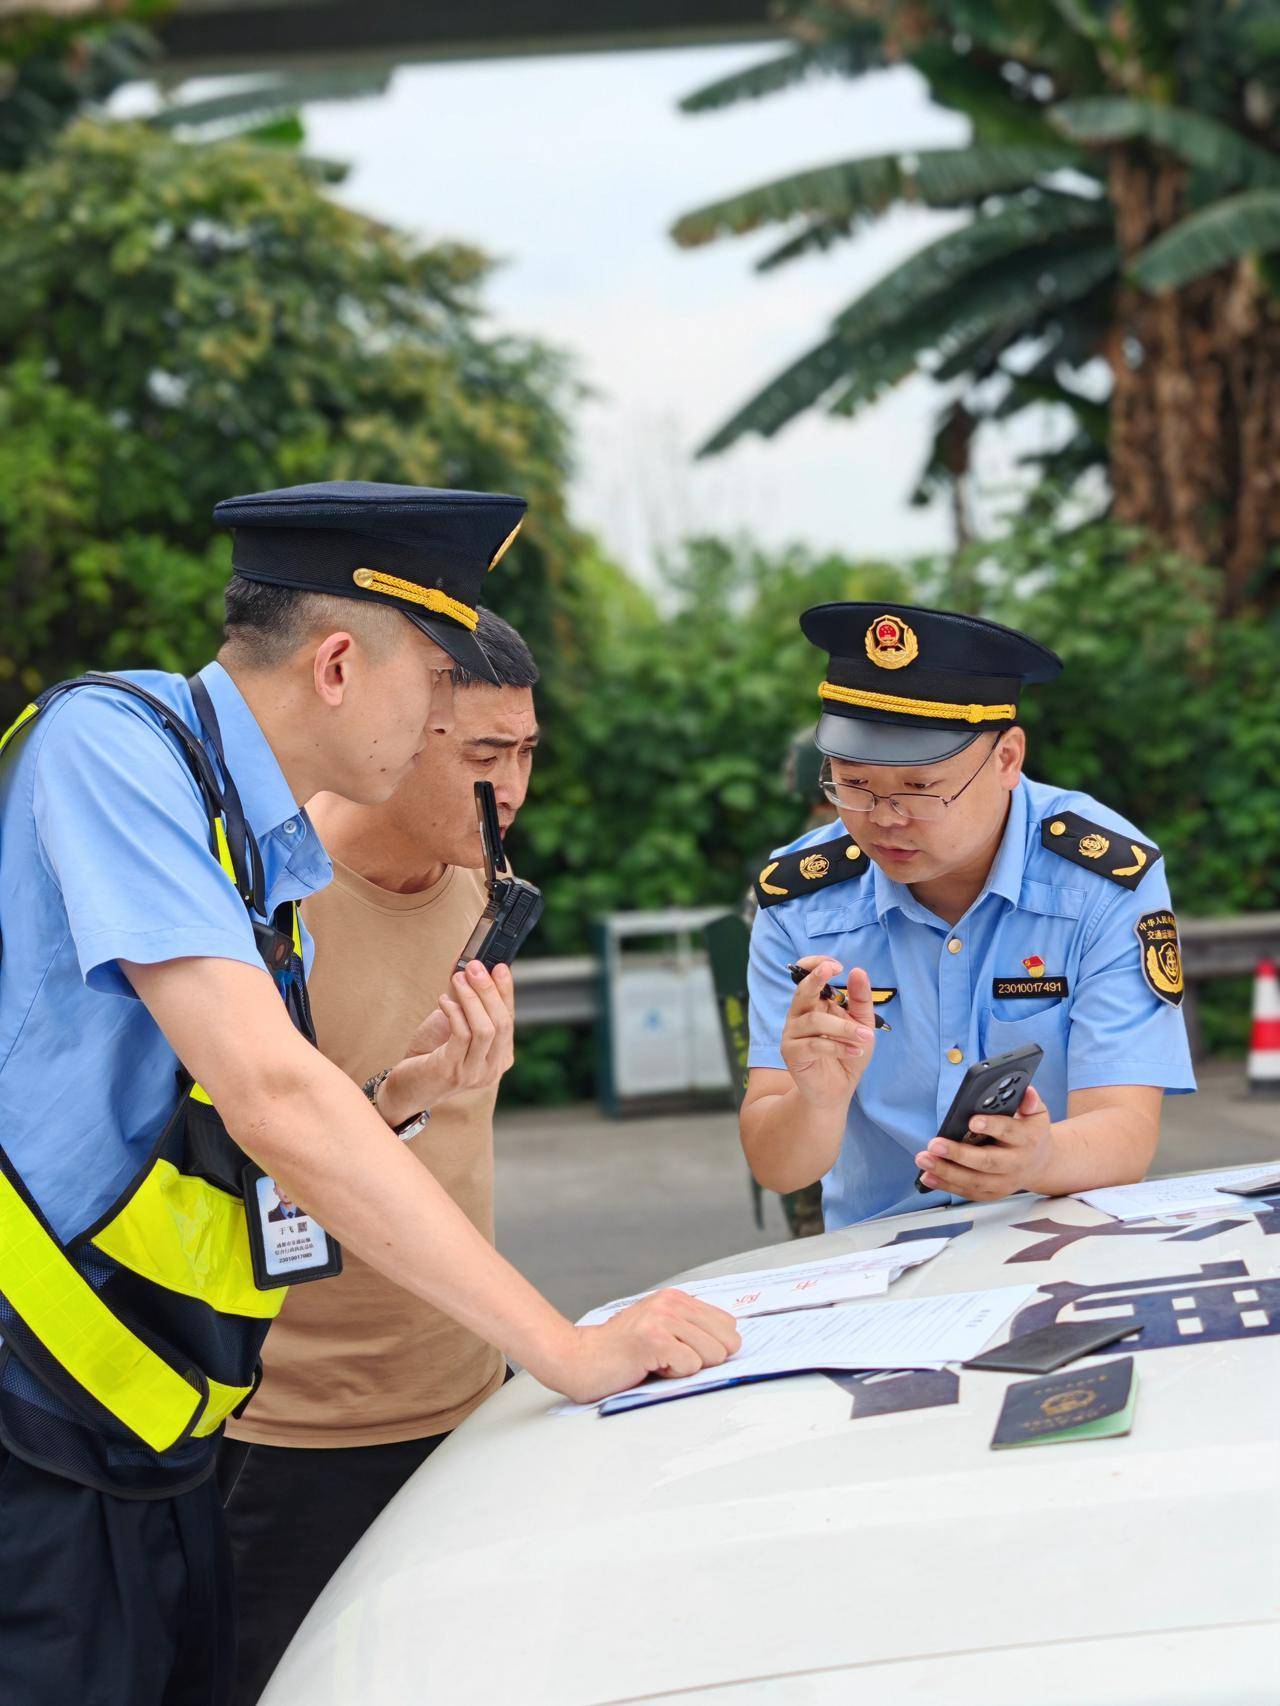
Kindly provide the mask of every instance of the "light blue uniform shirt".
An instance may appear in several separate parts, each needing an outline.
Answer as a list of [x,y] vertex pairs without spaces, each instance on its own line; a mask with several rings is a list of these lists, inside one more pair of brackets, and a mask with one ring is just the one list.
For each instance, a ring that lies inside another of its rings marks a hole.
[[[185,759],[150,708],[123,691],[85,686],[57,699],[13,743],[0,768],[0,1142],[56,1233],[65,1240],[85,1229],[115,1201],[144,1163],[176,1104],[176,1055],[118,967],[119,960],[150,964],[187,956],[218,957],[262,968],[247,910],[210,849],[206,811]],[[333,870],[314,830],[295,801],[266,738],[229,675],[213,662],[201,672],[219,720],[227,762],[264,862],[268,917],[282,901],[299,901],[329,883]],[[198,733],[200,727],[184,677],[156,671],[120,672],[171,707]],[[303,931],[304,964],[310,965],[312,944]]]
[[[778,1045],[794,991],[786,965],[818,953],[866,971],[874,988],[897,990],[878,1010],[893,1029],[877,1033],[874,1052],[852,1101],[839,1157],[823,1181],[823,1213],[829,1231],[868,1218],[945,1204],[949,1195],[915,1191],[916,1155],[934,1137],[967,1068],[978,1060],[1034,1041],[1045,1051],[1033,1083],[1056,1121],[1066,1117],[1068,1091],[1129,1083],[1190,1092],[1195,1086],[1182,1011],[1156,996],[1144,978],[1135,926],[1142,915],[1171,905],[1162,862],[1154,860],[1133,891],[1042,847],[1041,819],[1071,810],[1122,837],[1143,838],[1120,816],[1088,796],[1024,780],[1012,793],[1006,829],[984,889],[960,921],[951,927],[873,864],[854,877],[760,911],[753,925],[750,966],[750,1066],[786,1069]],[[1027,979],[1023,960],[1039,955],[1047,976],[1068,979],[1067,996],[1025,999],[994,996],[994,979]],[[842,832],[838,822],[807,833],[773,855],[834,839]]]

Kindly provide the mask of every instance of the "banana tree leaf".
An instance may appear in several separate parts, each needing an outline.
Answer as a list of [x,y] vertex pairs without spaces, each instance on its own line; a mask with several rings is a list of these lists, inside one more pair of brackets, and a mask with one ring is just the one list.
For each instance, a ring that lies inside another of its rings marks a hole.
[[938,150],[905,157],[906,181],[919,200],[932,207],[953,207],[1027,187],[1058,172],[1079,167],[1082,160],[1078,150],[1057,145],[976,145],[961,150]]
[[1051,145],[1056,141],[1044,115],[1044,106],[1016,89],[1001,75],[996,65],[975,63],[972,58],[958,54],[949,40],[933,38],[913,48],[908,58],[925,79],[933,102],[965,115],[973,125],[975,140],[981,143]]
[[939,289],[859,337],[839,328],[762,388],[699,449],[700,457],[716,454],[750,432],[771,438],[802,411],[819,403],[843,384],[829,407],[831,414],[853,415],[930,359],[937,365],[938,377],[957,375],[985,340],[995,345],[988,364],[1007,347],[1020,341],[1041,318],[1087,293],[1117,269],[1114,245],[1108,240],[1065,252],[1048,249],[1028,255],[1016,269],[1001,259],[955,288]]
[[782,178],[696,209],[680,217],[671,233],[678,244],[690,248],[720,236],[744,234],[766,224],[807,216],[855,223],[877,216],[898,200],[917,201],[932,207],[951,207],[1028,187],[1043,177],[1078,164],[1078,151],[1064,146],[997,146],[992,145],[875,156],[840,162]]
[[922,366],[923,362],[945,337],[949,316],[947,309],[935,302],[897,327],[879,333],[866,343],[846,345],[845,367],[851,378],[828,405],[828,413],[851,417]]
[[1100,97],[1061,103],[1050,110],[1050,123],[1068,140],[1093,146],[1141,139],[1164,148],[1189,165],[1208,173],[1221,185],[1280,186],[1280,157],[1243,137],[1227,125],[1196,111],[1117,97]]
[[727,448],[739,438],[753,432],[767,438],[772,436],[798,414],[821,399],[847,372],[848,346],[839,336],[829,336],[804,354],[770,382],[716,431],[697,451],[699,458],[714,455]]
[[267,123],[279,115],[295,112],[302,103],[367,98],[385,93],[390,81],[389,68],[357,68],[308,74],[300,73],[257,82],[202,101],[178,99],[150,117],[148,122],[155,128],[168,131],[216,129],[220,131],[234,131]]
[[1280,250],[1280,189],[1248,191],[1222,201],[1187,218],[1156,240],[1130,265],[1130,274],[1140,286],[1152,292],[1178,288],[1248,255],[1263,255]]
[[1009,420],[1026,408],[1036,406],[1060,406],[1069,409],[1076,420],[1080,431],[1101,444],[1105,444],[1109,428],[1109,413],[1106,405],[1085,396],[1056,377],[1034,377],[1019,374],[1012,381],[1006,394],[991,412],[989,419],[1003,421]]
[[1068,488],[1074,485],[1089,471],[1105,467],[1107,460],[1107,446],[1105,440],[1100,442],[1088,434],[1078,432],[1073,434],[1061,445],[1044,451],[1023,453],[1017,460],[1017,466],[1037,469],[1042,480],[1060,488]]
[[973,279],[958,300],[952,297],[952,315],[944,338],[940,340],[934,377],[942,383],[975,370],[977,376],[989,372],[1008,349],[1037,331],[1046,316],[1059,314],[1064,305],[1080,300],[1117,273],[1118,255],[1110,239],[1064,253],[1029,254],[1017,267],[995,266]]
[[836,41],[802,45],[774,58],[733,73],[691,93],[679,102],[680,112],[697,113],[720,109],[744,100],[756,99],[794,87],[814,75],[828,74],[855,76],[883,63],[880,28],[865,25]]
[[757,261],[753,270],[762,274],[773,271],[795,259],[816,253],[823,253],[852,235],[853,226],[847,219],[815,219],[795,235]]
[[1048,240],[1102,235],[1110,230],[1111,216],[1106,201],[1074,197],[1036,197],[1032,194],[986,215],[979,215],[964,227],[933,242],[883,277],[840,314],[835,324],[848,337],[860,337],[909,312],[939,291],[950,290],[961,280],[999,261],[1032,249],[1040,251]]
[[954,34],[965,36],[988,56],[1013,60],[1052,74],[1060,87],[1085,88],[1102,85],[1103,77],[1095,45],[1049,0],[963,0],[951,0],[946,9],[948,27]]

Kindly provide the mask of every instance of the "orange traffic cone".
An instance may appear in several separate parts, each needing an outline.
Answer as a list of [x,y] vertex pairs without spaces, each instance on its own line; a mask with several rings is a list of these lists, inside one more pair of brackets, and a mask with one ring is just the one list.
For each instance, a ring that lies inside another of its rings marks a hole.
[[1248,1085],[1251,1092],[1280,1093],[1280,985],[1275,964],[1265,957],[1258,963],[1254,983],[1251,1036],[1247,1068]]

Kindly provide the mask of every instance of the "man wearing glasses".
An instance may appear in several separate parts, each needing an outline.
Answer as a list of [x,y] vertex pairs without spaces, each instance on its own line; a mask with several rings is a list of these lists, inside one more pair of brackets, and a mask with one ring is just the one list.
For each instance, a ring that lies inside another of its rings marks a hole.
[[[826,1228],[962,1199],[993,1200],[1024,1190],[1054,1195],[1142,1178],[1157,1146],[1162,1094],[1195,1089],[1185,1030],[1176,927],[1159,852],[1119,815],[1089,796],[1024,778],[1026,739],[1015,718],[1022,685],[1052,680],[1063,667],[1056,655],[1021,633],[973,617],[907,606],[842,603],[814,607],[800,619],[805,636],[830,655],[815,742],[824,755],[823,786],[843,825],[814,829],[773,854],[756,881],[760,907],[751,935],[749,1083],[740,1118],[743,1149],[760,1184],[785,1193],[822,1178]],[[967,1068],[976,1061],[1033,1042],[1045,1057],[1016,1114],[971,1121],[981,1147],[934,1136]],[[847,1006],[822,996],[824,985],[847,983]],[[789,965],[807,974],[796,988]]]

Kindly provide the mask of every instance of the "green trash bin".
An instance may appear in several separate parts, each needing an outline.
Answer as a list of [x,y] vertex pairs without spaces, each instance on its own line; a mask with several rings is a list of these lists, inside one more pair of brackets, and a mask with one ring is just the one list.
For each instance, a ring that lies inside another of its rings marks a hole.
[[[740,1109],[746,1090],[749,1045],[747,976],[750,938],[749,927],[738,914],[728,913],[707,923],[703,929],[735,1103]],[[823,1233],[820,1183],[795,1192],[782,1194],[780,1200],[793,1238]],[[753,1207],[757,1227],[764,1228],[763,1189],[752,1176]]]

